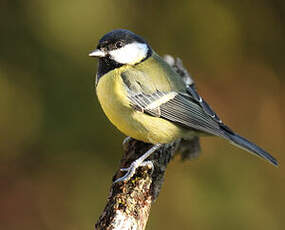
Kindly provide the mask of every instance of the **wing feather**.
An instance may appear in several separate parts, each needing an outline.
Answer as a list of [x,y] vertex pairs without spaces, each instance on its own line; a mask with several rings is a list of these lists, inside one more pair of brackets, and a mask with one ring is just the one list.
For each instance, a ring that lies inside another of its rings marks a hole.
[[174,122],[182,126],[193,129],[201,131],[207,133],[224,137],[225,135],[218,122],[217,122],[210,116],[204,112],[204,111],[198,103],[190,98],[186,98],[183,94],[175,92],[165,92],[157,91],[151,94],[139,93],[134,94],[133,92],[129,91],[128,96],[133,107],[139,107],[141,111],[153,116],[160,117],[167,120]]

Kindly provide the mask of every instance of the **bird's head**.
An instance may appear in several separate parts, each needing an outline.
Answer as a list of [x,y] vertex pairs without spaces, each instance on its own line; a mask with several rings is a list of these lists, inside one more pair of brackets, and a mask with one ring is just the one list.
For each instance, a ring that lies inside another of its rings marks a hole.
[[110,32],[106,34],[100,39],[96,49],[88,55],[92,57],[97,57],[100,59],[105,59],[105,62],[111,61],[110,62],[119,66],[126,65],[134,65],[139,63],[145,60],[150,56],[152,52],[151,48],[145,40],[141,37],[130,31],[122,29],[118,29]]

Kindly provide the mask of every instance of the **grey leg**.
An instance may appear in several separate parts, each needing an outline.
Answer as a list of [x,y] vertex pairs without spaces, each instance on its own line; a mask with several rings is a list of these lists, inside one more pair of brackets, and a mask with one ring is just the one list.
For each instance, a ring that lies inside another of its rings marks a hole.
[[126,173],[123,177],[119,178],[113,182],[115,183],[123,181],[127,181],[134,175],[137,168],[140,167],[148,166],[148,167],[153,169],[153,163],[150,161],[145,161],[152,153],[159,149],[162,145],[163,144],[156,144],[140,157],[136,160],[131,163],[130,167],[126,168],[122,168],[121,171],[126,171]]

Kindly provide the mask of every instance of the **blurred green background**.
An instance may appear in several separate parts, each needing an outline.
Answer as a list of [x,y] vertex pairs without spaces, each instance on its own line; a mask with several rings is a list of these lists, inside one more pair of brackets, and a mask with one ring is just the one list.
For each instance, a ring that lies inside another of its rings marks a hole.
[[93,229],[106,201],[112,176],[118,165],[122,152],[121,143],[124,137],[110,123],[104,115],[98,103],[94,88],[94,79],[98,61],[87,56],[93,50],[101,36],[113,29],[120,28],[129,29],[145,37],[161,56],[167,53],[181,57],[196,81],[199,91],[225,122],[242,135],[259,144],[277,157],[281,165],[278,169],[218,138],[204,138],[201,143],[203,152],[198,160],[183,162],[177,157],[170,164],[159,199],[153,206],[147,229],[285,229],[285,196],[284,143],[285,127],[284,123],[285,109],[285,0],[211,0],[157,1],[135,0],[116,1],[98,0],[24,0],[0,0],[0,23],[1,27],[0,46],[0,230],[27,229],[59,230],[66,229]]

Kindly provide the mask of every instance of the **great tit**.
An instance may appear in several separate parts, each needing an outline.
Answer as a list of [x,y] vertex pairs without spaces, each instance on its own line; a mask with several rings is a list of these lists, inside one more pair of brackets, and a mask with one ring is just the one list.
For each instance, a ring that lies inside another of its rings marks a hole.
[[208,104],[198,93],[193,83],[186,84],[174,69],[160,57],[143,38],[130,31],[122,29],[118,29],[105,34],[99,41],[97,48],[88,55],[99,58],[98,70],[96,77],[96,90],[99,101],[106,115],[113,124],[123,133],[133,138],[144,142],[153,144],[153,147],[142,156],[132,163],[129,168],[121,170],[127,171],[125,175],[116,181],[128,181],[133,175],[137,167],[148,165],[153,167],[151,162],[145,161],[148,156],[161,147],[162,144],[169,143],[181,138],[188,139],[206,134],[222,137],[237,146],[267,160],[274,165],[278,166],[277,160],[272,156],[261,148],[237,134],[222,122],[217,115]]

